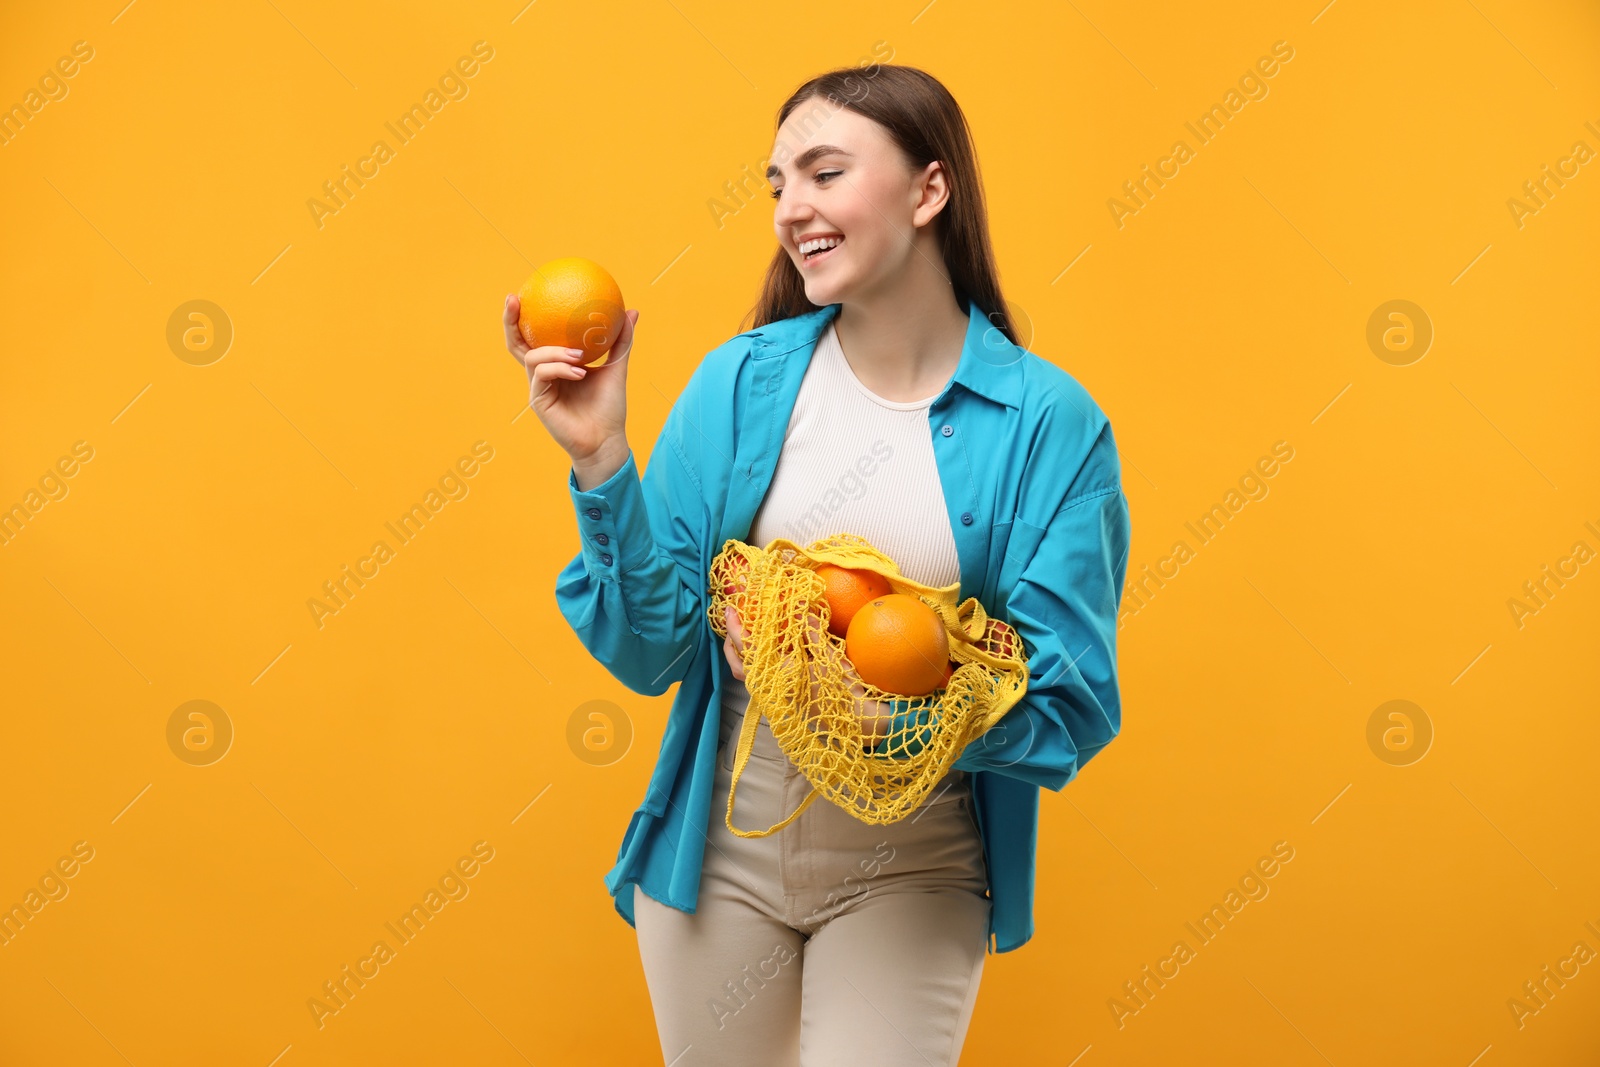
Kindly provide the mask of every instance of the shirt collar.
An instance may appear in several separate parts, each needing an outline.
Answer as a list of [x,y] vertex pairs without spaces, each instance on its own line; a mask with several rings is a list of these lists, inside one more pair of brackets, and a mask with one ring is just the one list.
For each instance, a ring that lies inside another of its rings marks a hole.
[[[969,298],[967,328],[959,362],[951,382],[995,402],[1019,409],[1023,375],[1022,364],[1027,351],[1013,344]],[[804,349],[812,352],[821,335],[842,308],[842,304],[832,304],[797,316],[770,324],[755,331],[756,345],[753,354],[758,359]],[[948,385],[935,402],[948,392]]]

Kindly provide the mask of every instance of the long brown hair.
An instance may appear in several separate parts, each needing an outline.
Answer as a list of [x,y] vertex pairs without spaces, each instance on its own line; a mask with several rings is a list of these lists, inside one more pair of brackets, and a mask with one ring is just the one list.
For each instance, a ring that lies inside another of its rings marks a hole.
[[[864,68],[846,67],[832,70],[804,82],[784,103],[777,116],[775,132],[803,102],[819,97],[878,122],[917,170],[936,160],[940,162],[950,191],[936,221],[943,260],[961,310],[966,311],[969,298],[985,314],[990,325],[1019,345],[1000,288],[989,237],[986,208],[979,169],[965,115],[944,85],[922,69],[903,65],[875,64]],[[744,321],[754,320],[750,329],[820,309],[806,297],[801,275],[786,250],[780,246],[769,264],[758,301]]]

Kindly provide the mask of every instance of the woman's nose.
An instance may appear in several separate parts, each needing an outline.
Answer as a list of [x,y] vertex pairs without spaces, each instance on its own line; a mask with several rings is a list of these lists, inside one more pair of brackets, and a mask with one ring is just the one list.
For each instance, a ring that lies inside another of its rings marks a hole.
[[775,226],[781,231],[791,229],[797,222],[809,217],[809,209],[792,190],[786,190],[778,199],[774,217]]

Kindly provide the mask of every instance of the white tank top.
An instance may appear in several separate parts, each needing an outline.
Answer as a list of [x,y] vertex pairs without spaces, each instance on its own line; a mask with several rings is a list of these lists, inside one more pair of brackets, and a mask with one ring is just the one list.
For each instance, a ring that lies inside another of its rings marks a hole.
[[[851,370],[831,322],[819,340],[801,385],[769,490],[756,515],[745,543],[764,548],[773,538],[784,537],[802,546],[840,531],[859,535],[892,558],[907,577],[930,586],[947,586],[960,580],[959,559],[932,446],[928,409],[943,387],[925,399],[909,402],[888,401],[867,389]],[[744,683],[733,678],[726,657],[719,654],[724,685],[723,706],[741,716],[750,698]]]

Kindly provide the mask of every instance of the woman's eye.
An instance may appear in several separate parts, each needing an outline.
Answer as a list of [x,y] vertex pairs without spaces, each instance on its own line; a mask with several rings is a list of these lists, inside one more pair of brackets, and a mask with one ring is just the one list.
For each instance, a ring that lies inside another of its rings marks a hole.
[[[825,178],[840,176],[842,172],[836,170],[832,171],[819,172],[816,176],[816,180],[821,181]],[[781,193],[781,189],[775,189],[769,194],[772,199],[778,199]]]

